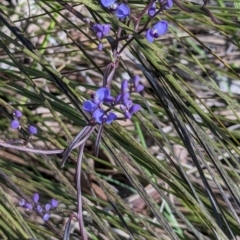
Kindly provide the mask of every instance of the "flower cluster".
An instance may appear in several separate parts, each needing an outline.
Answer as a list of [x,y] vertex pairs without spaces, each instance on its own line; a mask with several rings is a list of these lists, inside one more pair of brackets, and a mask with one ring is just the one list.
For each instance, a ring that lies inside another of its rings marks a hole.
[[[124,119],[131,119],[132,115],[141,109],[140,104],[134,104],[130,97],[131,93],[135,92],[138,93],[144,90],[144,86],[140,83],[140,79],[137,75],[128,81],[124,79],[121,86],[121,92],[115,97],[111,96],[110,90],[106,87],[102,87],[97,90],[93,96],[92,94],[92,100],[88,100],[83,103],[83,109],[88,112],[90,112],[95,123],[101,124],[105,123],[110,125],[114,120],[118,119],[116,113],[110,111],[115,107],[119,105],[119,108],[122,112],[124,116]],[[103,108],[103,105],[107,105],[108,107],[105,111]]]
[[51,210],[55,209],[58,205],[58,201],[54,199],[51,199],[50,203],[44,204],[46,205],[41,205],[39,202],[39,194],[37,193],[35,193],[32,198],[32,203],[27,202],[25,199],[21,199],[19,202],[19,206],[20,206],[28,210],[34,210],[38,213],[42,214],[42,218],[45,222],[46,221],[48,220],[50,216]]
[[[14,118],[11,122],[10,127],[11,125],[11,128],[15,129],[19,129],[20,127],[20,119],[22,116],[22,112],[19,110],[15,110],[13,113]],[[32,135],[37,134],[37,128],[35,126],[31,125],[29,125],[28,128],[29,133]]]
[[97,37],[100,42],[98,46],[98,50],[101,51],[103,47],[102,40],[103,37],[107,36],[110,30],[111,26],[110,24],[94,24],[92,28],[93,28],[93,30],[96,34]]
[[[126,18],[130,15],[130,7],[126,4],[123,3],[119,4],[114,0],[101,0],[101,4],[112,12],[116,14],[114,15],[121,20],[125,19]],[[159,37],[165,34],[168,30],[168,22],[166,21],[158,21],[154,26],[146,30],[146,38],[151,44],[154,40],[154,39]],[[161,11],[162,10],[171,8],[173,5],[173,0],[155,0],[157,1],[152,1],[152,2],[148,7],[147,12],[149,16],[150,17],[154,17],[157,11]],[[102,24],[94,24],[93,29],[99,39],[102,39],[102,37],[107,35],[110,30],[110,25],[108,24],[100,25]],[[102,50],[102,45],[101,41],[97,49]],[[159,3],[160,7],[157,6],[157,2]]]

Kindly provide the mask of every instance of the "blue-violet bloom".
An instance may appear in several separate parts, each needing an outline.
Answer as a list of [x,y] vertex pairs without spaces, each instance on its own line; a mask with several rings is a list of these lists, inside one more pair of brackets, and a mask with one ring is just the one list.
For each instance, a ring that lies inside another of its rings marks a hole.
[[22,116],[22,112],[19,110],[15,110],[14,113],[13,113],[16,118],[21,118]]
[[33,202],[36,203],[39,201],[39,194],[37,193],[36,192],[33,196]]
[[54,199],[52,199],[50,203],[53,208],[56,208],[58,205],[58,201]]
[[101,0],[101,4],[105,7],[109,7],[114,4],[116,0]]
[[11,122],[11,125],[10,123],[11,128],[15,129],[19,128],[20,124],[19,120],[15,119]]
[[156,10],[156,4],[154,1],[152,5],[148,10],[148,15],[151,17],[155,14]]
[[121,4],[117,7],[116,12],[115,14],[117,18],[122,19],[123,19],[129,16],[130,12],[130,10],[129,6],[123,3]]
[[50,215],[49,213],[45,213],[42,219],[45,221],[47,221],[49,219]]
[[147,30],[146,35],[147,40],[151,43],[155,40],[154,39],[159,37],[163,35],[167,32],[168,28],[168,22],[163,20],[157,23],[151,28]]
[[29,133],[33,135],[36,134],[37,134],[37,128],[34,126],[30,125],[28,128]]

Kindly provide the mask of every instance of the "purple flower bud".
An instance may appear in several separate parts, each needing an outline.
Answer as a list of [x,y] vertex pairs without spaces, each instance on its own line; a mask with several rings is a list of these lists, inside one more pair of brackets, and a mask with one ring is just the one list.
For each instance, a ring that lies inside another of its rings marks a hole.
[[115,14],[117,18],[122,19],[123,19],[129,16],[130,12],[130,10],[129,6],[123,3],[121,4],[117,7],[116,12]]
[[154,25],[153,28],[148,29],[146,33],[146,37],[149,42],[151,43],[155,40],[154,39],[159,37],[165,34],[168,30],[168,22],[166,21],[160,21]]
[[32,210],[33,208],[32,204],[31,203],[27,203],[24,205],[24,209],[25,208],[28,210]]
[[45,206],[45,210],[48,211],[51,209],[51,206],[48,202]]
[[36,192],[33,196],[33,202],[36,203],[39,201],[39,194],[37,193]]
[[128,81],[127,80],[123,80],[121,86],[121,92],[124,93],[128,91]]
[[22,112],[19,110],[15,110],[13,114],[15,116],[18,118],[21,118],[22,116]]
[[40,213],[43,211],[42,206],[41,205],[37,205],[36,207],[36,211]]
[[54,199],[52,199],[50,203],[53,208],[56,208],[58,205],[58,201]]
[[26,200],[25,199],[21,199],[18,204],[20,204],[18,205],[22,207],[26,204]]
[[48,220],[50,216],[49,213],[45,213],[43,217],[41,218],[45,221],[47,221]]
[[30,125],[28,128],[29,133],[33,135],[36,134],[37,134],[37,128],[34,126]]
[[101,43],[99,43],[97,49],[98,47],[98,51],[102,51],[103,47],[103,44]]
[[156,3],[154,2],[151,7],[150,7],[148,11],[148,15],[151,17],[155,14],[156,10]]
[[13,121],[12,119],[11,126],[10,124],[11,128],[15,129],[19,128],[20,124],[19,120],[15,119]]

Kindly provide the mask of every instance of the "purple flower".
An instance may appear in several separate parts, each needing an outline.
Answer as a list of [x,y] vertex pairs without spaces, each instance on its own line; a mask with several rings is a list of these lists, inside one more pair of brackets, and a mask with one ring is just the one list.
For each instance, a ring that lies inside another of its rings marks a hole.
[[52,199],[50,203],[53,208],[56,208],[58,205],[58,201],[54,199]]
[[50,215],[49,213],[45,213],[42,219],[45,221],[47,221],[49,219]]
[[45,210],[48,211],[51,209],[51,206],[48,202],[45,206]]
[[109,7],[115,3],[115,0],[101,0],[101,4],[105,7]]
[[28,127],[28,129],[29,133],[33,135],[36,134],[37,134],[37,128],[35,126],[31,125]]
[[127,80],[123,80],[121,86],[121,92],[123,93],[127,92],[129,88],[128,87],[128,81]]
[[15,110],[13,114],[16,118],[21,118],[22,116],[22,112],[19,110]]
[[111,26],[110,24],[94,24],[92,28],[93,28],[93,30],[96,34],[98,39],[100,40],[105,36],[107,36],[110,30]]
[[97,109],[100,105],[102,103],[106,101],[107,102],[110,97],[110,90],[108,88],[104,87],[101,88],[100,88],[96,91],[95,95],[94,95],[92,100],[88,100],[83,103],[83,109],[88,112],[92,112]]
[[117,119],[117,115],[114,113],[110,112],[107,116],[108,117],[104,119],[104,120],[106,124],[110,124],[115,120]]
[[83,109],[88,112],[92,112],[93,111],[98,107],[93,101],[89,100],[85,101],[83,103]]
[[93,112],[92,116],[95,120],[97,123],[102,124],[103,121],[103,117],[105,113],[105,111],[99,108],[97,109]]
[[133,105],[128,109],[130,110],[126,110],[124,113],[124,115],[127,119],[131,119],[132,115],[134,114],[141,109],[141,106],[139,104],[135,104]]
[[148,10],[148,15],[151,17],[155,14],[156,10],[156,4],[154,1],[152,5]]
[[41,205],[37,205],[36,208],[37,212],[41,213],[43,210]]
[[160,21],[153,26],[153,28],[148,29],[146,33],[146,37],[149,42],[152,43],[156,37],[157,38],[160,37],[160,36],[165,34],[167,32],[168,28],[168,22],[163,20],[164,21]]
[[19,120],[15,119],[13,121],[12,119],[11,125],[10,123],[11,128],[15,129],[19,128],[20,124]]
[[140,77],[137,75],[133,77],[134,78],[129,81],[133,84],[134,88],[134,92],[139,92],[143,91],[144,87],[140,82]]
[[173,5],[173,1],[171,0],[159,0],[160,5],[161,4],[164,4],[166,10],[167,9],[168,9],[172,7]]
[[39,201],[39,194],[37,193],[36,192],[33,196],[33,202],[36,203]]
[[32,210],[33,208],[33,207],[31,203],[26,203],[23,207],[29,210]]
[[115,14],[117,18],[122,19],[123,19],[129,16],[130,12],[130,10],[129,6],[123,3],[121,4],[117,7],[116,12]]

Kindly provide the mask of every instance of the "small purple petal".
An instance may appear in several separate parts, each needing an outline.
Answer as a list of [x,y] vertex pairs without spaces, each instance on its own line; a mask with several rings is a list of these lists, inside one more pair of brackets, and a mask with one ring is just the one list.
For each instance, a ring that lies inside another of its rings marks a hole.
[[11,128],[15,129],[19,128],[20,124],[20,122],[16,119],[15,119],[11,122],[11,126],[10,124]]
[[22,112],[19,110],[15,110],[13,114],[14,114],[14,116],[18,117],[16,118],[21,118],[22,116]]
[[103,36],[107,36],[110,31],[111,27],[111,25],[109,24],[104,24],[102,25],[103,29],[103,32],[102,30]]
[[99,103],[104,102],[102,101],[110,95],[110,90],[108,88],[104,87],[103,87],[101,88],[100,88],[96,91],[94,101],[95,103]]
[[114,104],[116,104],[120,103],[120,102],[122,98],[122,94],[118,94],[116,98],[115,99]]
[[152,31],[152,29],[148,29],[146,33],[146,38],[148,41],[148,42],[152,43],[154,40],[154,38],[151,33]]
[[39,201],[39,194],[37,193],[36,192],[33,196],[33,202],[36,203]]
[[115,120],[117,119],[117,115],[114,113],[110,112],[108,115],[106,122],[106,124],[110,124]]
[[37,128],[34,126],[30,125],[28,128],[29,133],[33,135],[36,134],[37,134]]
[[130,113],[133,114],[140,110],[141,108],[142,107],[138,104],[134,104],[129,110]]
[[124,114],[125,118],[127,119],[131,119],[132,115],[129,111],[126,111]]
[[144,86],[140,84],[136,87],[135,88],[135,92],[139,92],[138,93],[144,90]]
[[160,21],[154,25],[154,29],[158,30],[157,31],[158,37],[165,34],[168,30],[168,22],[163,20],[164,21]]
[[32,210],[33,208],[32,204],[30,203],[26,203],[24,206],[24,208],[29,209],[27,210]]
[[128,81],[127,80],[123,80],[121,86],[121,92],[124,93],[128,91]]
[[129,92],[125,92],[122,96],[122,103],[125,105],[127,105],[129,100],[130,95]]
[[51,204],[47,203],[45,206],[45,210],[48,211],[51,209]]
[[101,4],[105,7],[108,7],[115,3],[115,0],[101,0]]
[[130,13],[130,9],[129,6],[123,3],[119,5],[116,10],[116,14],[115,12],[117,18],[122,19],[126,18]]
[[149,7],[148,14],[151,18],[155,13],[156,11],[156,8],[155,7],[151,7],[150,9]]
[[48,220],[50,216],[49,213],[48,213],[44,214],[45,215],[41,218],[45,221],[47,221]]
[[18,205],[22,207],[26,204],[26,200],[25,199],[21,199],[18,204]]
[[58,201],[54,199],[52,199],[50,203],[53,208],[56,208],[58,205]]
[[41,213],[43,211],[42,206],[38,205],[36,207],[37,212]]
[[100,42],[98,45],[97,49],[99,50],[97,51],[102,51],[103,47],[103,44]]
[[103,26],[100,24],[94,24],[92,27],[94,32],[97,33],[98,32],[102,32],[103,30]]
[[103,36],[102,32],[97,32],[96,34],[98,39],[101,40]]
[[167,0],[166,7],[166,9],[168,9],[172,7],[173,5],[173,1],[171,0]]
[[96,109],[93,113],[92,116],[95,120],[97,123],[102,124],[103,120],[103,117],[105,113],[104,110],[100,109]]
[[84,101],[83,104],[83,109],[88,112],[92,112],[93,111],[97,108],[97,103],[96,105],[93,101],[87,100],[88,101]]

